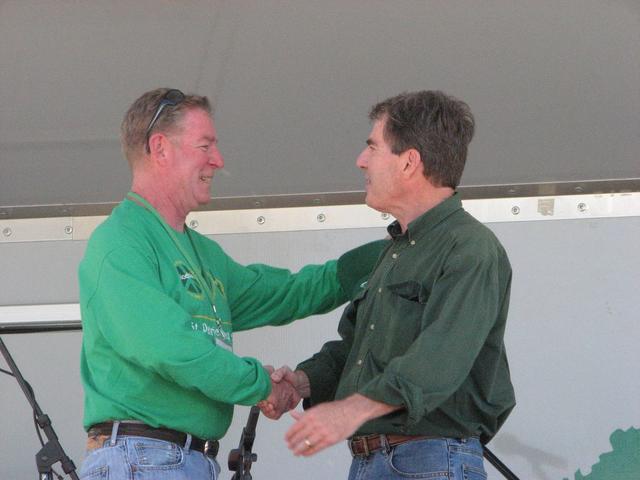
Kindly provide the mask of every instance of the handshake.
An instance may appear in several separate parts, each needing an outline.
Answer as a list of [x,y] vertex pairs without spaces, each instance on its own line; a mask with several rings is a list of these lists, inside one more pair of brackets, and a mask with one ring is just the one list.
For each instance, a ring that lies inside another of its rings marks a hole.
[[299,403],[301,399],[310,396],[310,384],[307,375],[301,370],[292,371],[288,366],[283,366],[276,370],[271,366],[263,367],[269,372],[272,384],[272,389],[271,393],[267,399],[263,400],[257,404],[261,411],[266,417],[274,420],[278,419],[285,413],[295,408]]
[[264,366],[271,376],[272,392],[266,399],[257,404],[266,417],[274,420],[280,418],[284,412],[290,411],[295,422],[284,435],[287,445],[294,455],[310,456],[352,436],[364,422],[402,408],[401,405],[389,405],[369,398],[357,393],[351,395],[343,399],[320,403],[303,412],[291,411],[297,406],[301,399],[311,397],[310,381],[305,372],[300,370],[292,371],[289,367],[284,366],[276,370],[269,366]]

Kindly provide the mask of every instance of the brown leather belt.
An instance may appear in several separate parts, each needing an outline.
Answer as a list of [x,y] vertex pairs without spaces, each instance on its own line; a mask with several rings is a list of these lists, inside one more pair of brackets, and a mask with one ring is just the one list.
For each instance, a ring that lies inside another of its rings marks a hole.
[[382,435],[374,434],[370,435],[353,437],[348,441],[349,448],[351,452],[352,456],[367,456],[374,452],[382,449],[385,445],[392,447],[406,442],[428,438],[434,438],[436,437],[422,436],[418,436],[391,434]]
[[[185,446],[187,439],[187,434],[175,430],[163,428],[156,428],[143,424],[122,422],[118,427],[118,435],[129,436],[136,436],[162,440],[174,443],[180,446]],[[213,457],[217,455],[219,448],[219,442],[216,440],[205,440],[192,436],[190,449],[198,451],[208,456]],[[88,432],[88,436],[111,436],[113,426],[113,422],[106,422],[92,425]]]

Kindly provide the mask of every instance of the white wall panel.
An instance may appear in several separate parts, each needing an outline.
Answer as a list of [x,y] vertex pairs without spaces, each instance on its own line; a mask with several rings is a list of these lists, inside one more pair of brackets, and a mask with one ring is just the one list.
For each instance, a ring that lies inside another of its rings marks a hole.
[[[575,220],[495,223],[489,225],[505,245],[513,265],[514,278],[506,341],[518,403],[513,414],[489,447],[525,480],[571,480],[578,469],[586,475],[602,454],[611,450],[610,435],[617,429],[639,428],[640,406],[634,400],[640,396],[640,384],[636,372],[640,359],[636,338],[640,338],[636,296],[640,278],[640,261],[635,250],[640,233],[640,217]],[[78,374],[79,332],[60,332],[45,334],[2,335],[28,380],[32,382],[44,410],[50,414],[66,448],[79,465],[83,450],[81,391]],[[383,228],[232,234],[214,236],[235,259],[247,263],[268,259],[270,263],[295,269],[309,262],[322,261],[360,243],[386,234]],[[324,341],[335,338],[339,311],[279,328],[267,328],[238,334],[234,340],[237,354],[254,356],[269,364],[294,364],[317,350]],[[277,423],[260,418],[255,446],[259,459],[253,468],[254,478],[344,478],[350,456],[342,444],[310,460],[291,457],[282,439],[291,418]],[[35,474],[33,459],[37,444],[23,398],[12,378],[0,376],[0,403],[5,414],[0,416],[0,478],[31,478]],[[85,242],[37,242],[18,245],[23,251],[54,250],[66,245],[74,248],[74,255],[69,256],[70,270],[74,270]],[[239,407],[231,428],[222,445],[223,463],[229,450],[235,447],[249,410]],[[59,282],[60,268],[42,263],[36,283],[45,289]],[[0,245],[0,262],[7,264],[11,250],[19,244]],[[65,280],[69,297],[77,287]],[[495,480],[502,478],[493,470],[488,478]]]

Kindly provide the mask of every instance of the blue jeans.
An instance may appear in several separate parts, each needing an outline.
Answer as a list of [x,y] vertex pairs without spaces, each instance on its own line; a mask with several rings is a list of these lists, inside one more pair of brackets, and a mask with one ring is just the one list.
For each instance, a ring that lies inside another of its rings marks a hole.
[[367,456],[357,456],[353,458],[349,474],[349,480],[408,479],[454,480],[486,480],[487,476],[484,468],[482,446],[478,439],[474,438],[461,439],[445,438],[437,438],[410,441],[393,447],[384,448]]
[[79,476],[81,480],[217,480],[220,468],[216,461],[200,452],[189,449],[188,440],[186,445],[179,445],[166,441],[134,436],[120,436],[116,434],[106,440],[102,447],[88,452],[80,469]]

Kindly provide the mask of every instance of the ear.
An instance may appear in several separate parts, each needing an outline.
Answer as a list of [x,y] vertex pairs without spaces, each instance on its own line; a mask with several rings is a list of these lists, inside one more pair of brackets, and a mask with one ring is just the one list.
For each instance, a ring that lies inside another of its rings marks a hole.
[[423,164],[421,160],[421,155],[416,149],[410,148],[404,152],[401,156],[403,163],[404,161],[403,169],[403,173],[405,176],[410,177],[416,174],[422,175],[424,168]]
[[170,148],[169,142],[167,138],[164,134],[160,132],[156,132],[149,137],[149,142],[150,156],[152,161],[156,162],[160,165],[164,165],[167,161]]

